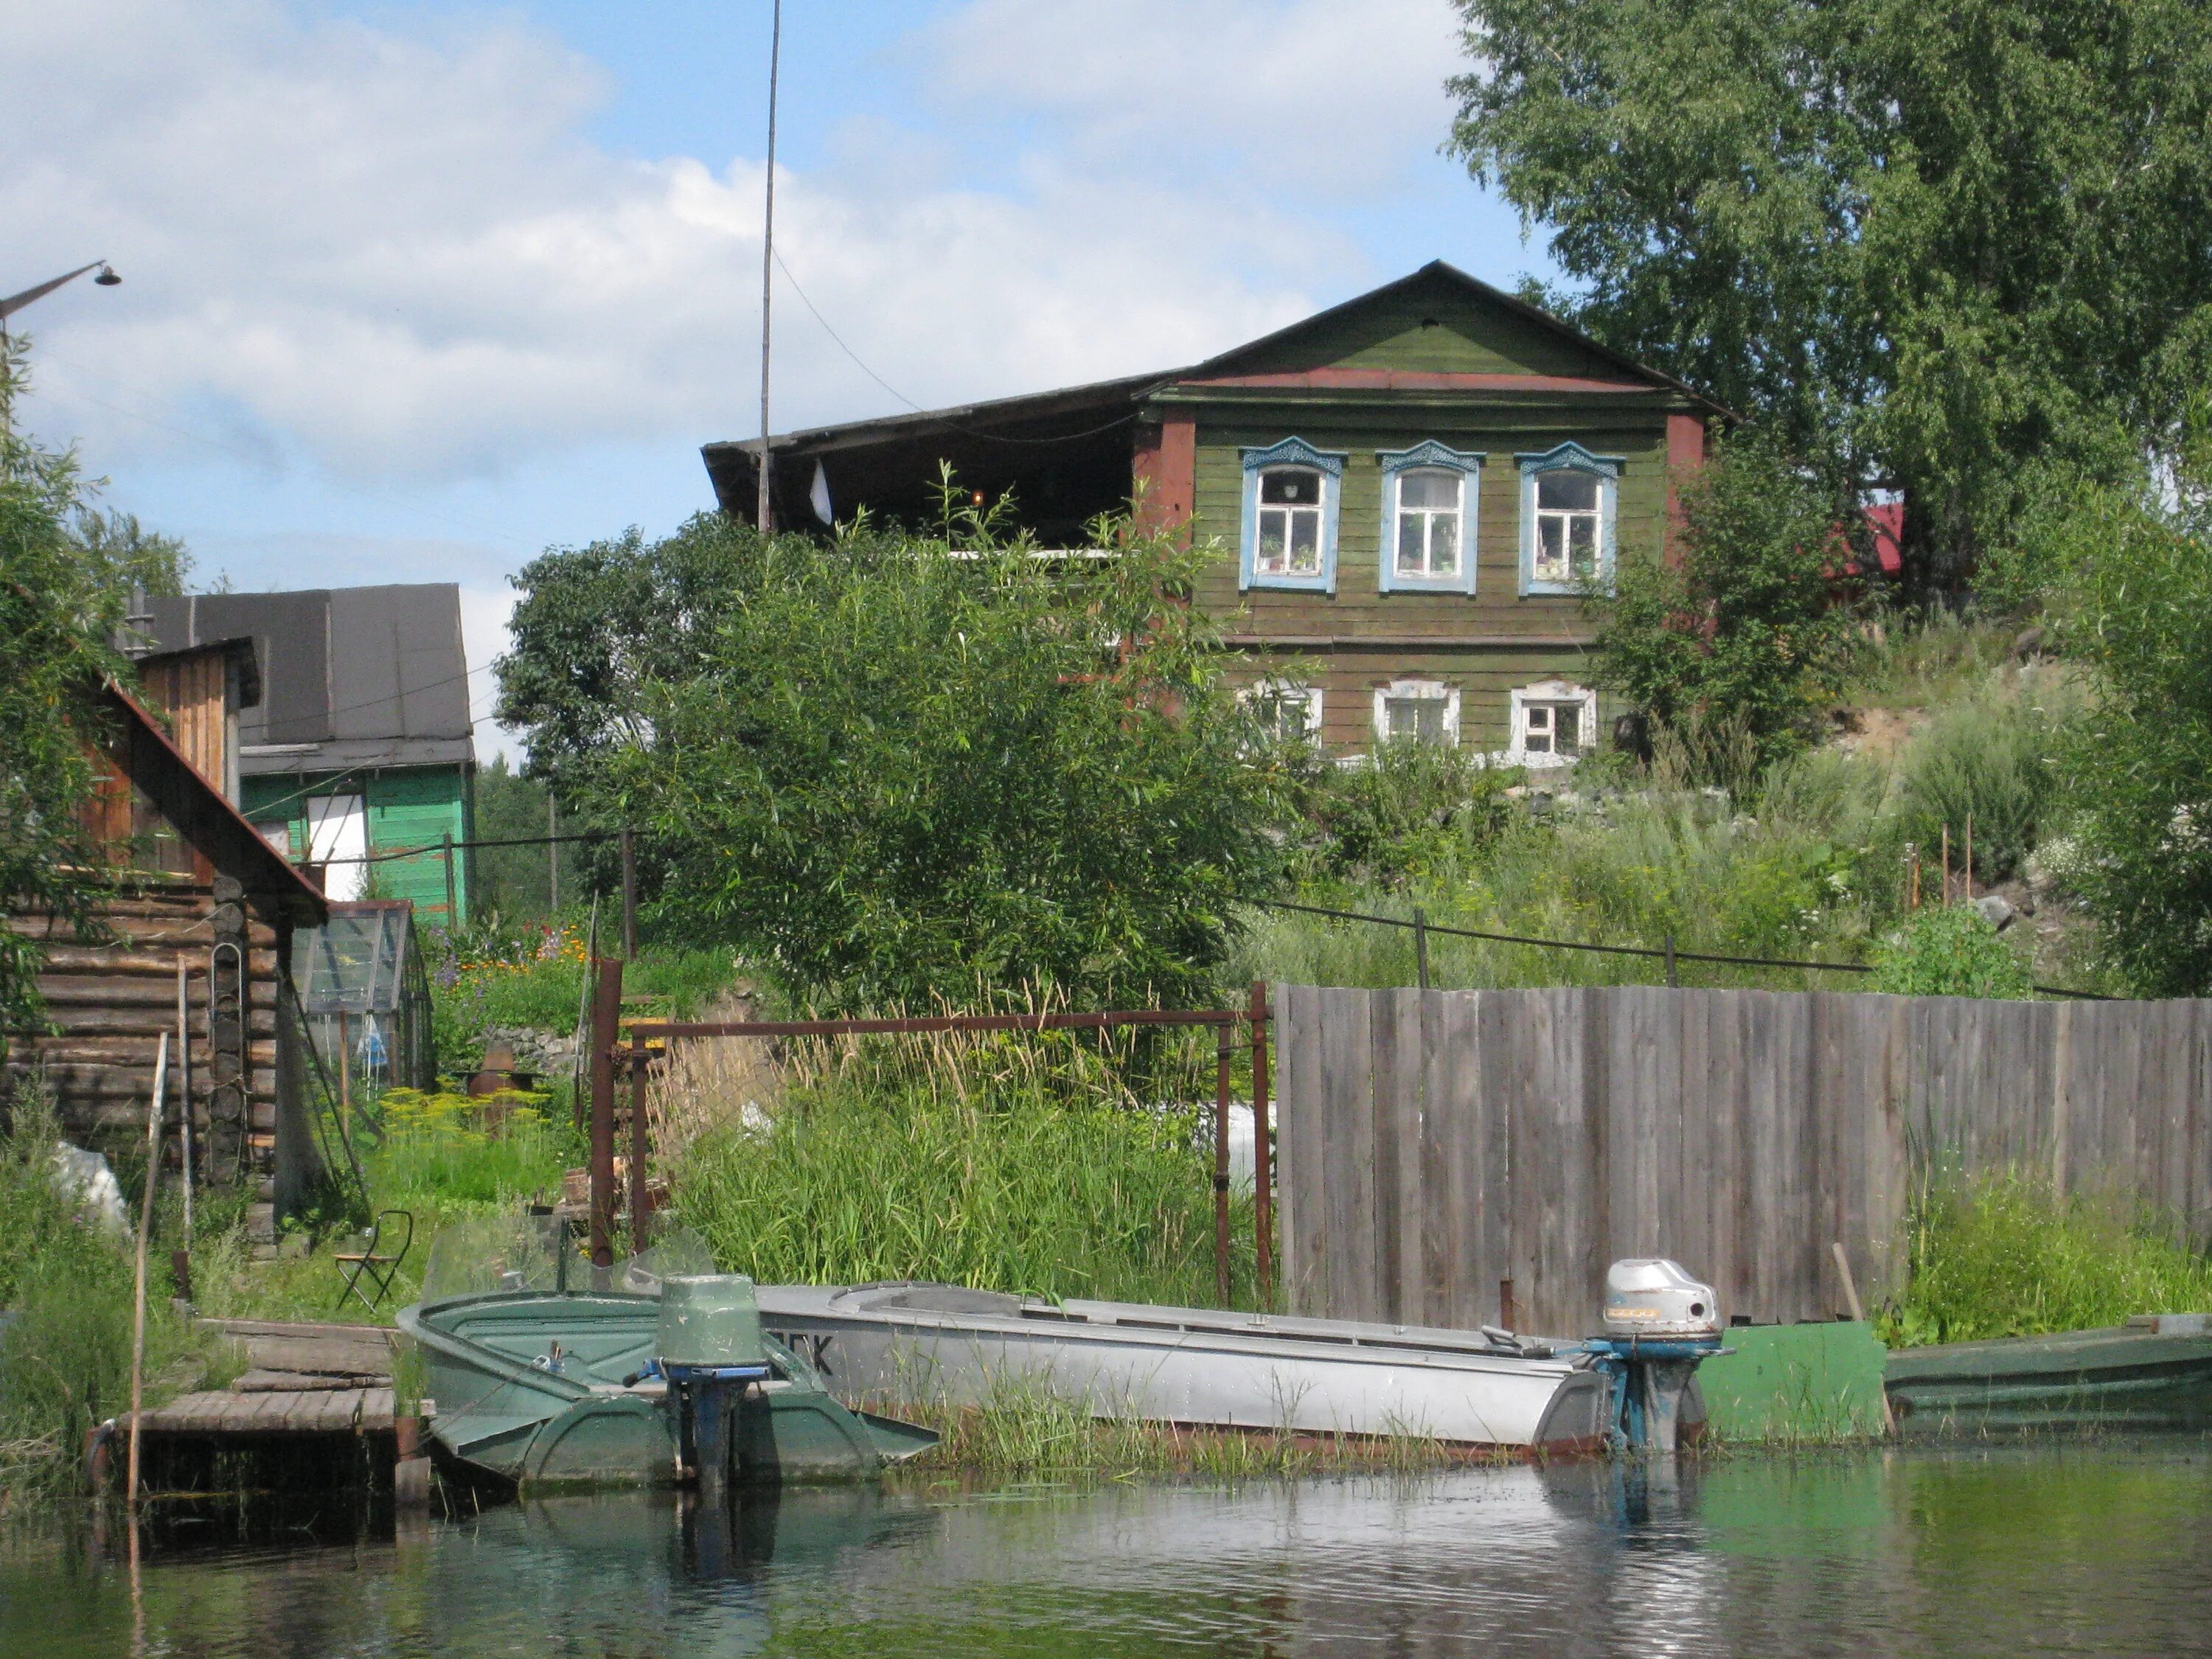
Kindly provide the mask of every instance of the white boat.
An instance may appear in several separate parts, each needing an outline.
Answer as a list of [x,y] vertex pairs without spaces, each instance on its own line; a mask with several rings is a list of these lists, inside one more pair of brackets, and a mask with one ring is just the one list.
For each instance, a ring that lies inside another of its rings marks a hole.
[[760,1285],[756,1292],[763,1327],[815,1365],[835,1395],[852,1407],[932,1402],[974,1406],[1025,1388],[1085,1402],[1091,1413],[1189,1425],[1327,1435],[1419,1437],[1472,1447],[1596,1449],[1614,1419],[1611,1382],[1579,1343],[1549,1343],[1504,1334],[1084,1300],[1054,1302],[942,1285],[892,1284],[840,1287]]

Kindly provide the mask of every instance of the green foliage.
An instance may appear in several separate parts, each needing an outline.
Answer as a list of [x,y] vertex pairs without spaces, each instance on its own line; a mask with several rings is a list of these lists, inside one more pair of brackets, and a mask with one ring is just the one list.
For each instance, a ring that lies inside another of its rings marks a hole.
[[1302,858],[1310,878],[1365,882],[1389,887],[1409,878],[1435,878],[1466,866],[1503,830],[1511,814],[1504,792],[1509,775],[1488,767],[1476,750],[1403,739],[1376,745],[1360,765],[1340,766],[1324,763],[1311,775],[1302,805],[1313,836]]
[[612,806],[648,829],[673,878],[659,922],[736,939],[757,950],[799,995],[823,1007],[928,1006],[1027,987],[1095,1006],[1206,997],[1229,940],[1231,899],[1273,881],[1274,786],[1246,751],[1250,724],[1221,686],[1213,635],[1186,599],[1200,562],[1216,555],[1137,533],[1126,520],[1099,526],[1115,557],[1045,562],[1017,549],[951,556],[945,544],[854,531],[829,546],[792,537],[746,550],[716,627],[696,634],[686,661],[655,663],[634,700],[641,713],[605,763]]
[[[1835,528],[1847,520],[1835,495],[1791,463],[1771,437],[1755,433],[1726,442],[1706,467],[1681,487],[1685,523],[1675,561],[1648,554],[1622,557],[1613,593],[1592,592],[1585,601],[1596,620],[1599,681],[1626,696],[1662,728],[1737,723],[1758,766],[1802,746],[1814,734],[1819,708],[1836,693],[1856,640],[1850,607],[1840,601],[1849,549]],[[1720,781],[1711,772],[1686,781]]]
[[[682,1220],[708,1238],[719,1265],[766,1282],[842,1283],[914,1278],[1055,1297],[1079,1296],[1207,1306],[1214,1301],[1211,1145],[1201,1143],[1199,1112],[1109,1103],[1105,1089],[1065,1091],[1040,1076],[991,1079],[957,1064],[928,1070],[845,1069],[793,1091],[763,1128],[721,1127],[700,1137],[676,1167],[672,1188]],[[1241,1192],[1233,1205],[1237,1284],[1249,1300],[1251,1269],[1251,1197]]]
[[104,586],[127,594],[135,586],[149,596],[181,595],[195,562],[181,538],[143,526],[134,514],[79,504],[68,524],[68,536],[88,562],[105,573]]
[[2201,1311],[2212,1306],[2212,1262],[2176,1242],[2173,1228],[2161,1219],[2098,1195],[2056,1196],[2047,1183],[2014,1173],[1972,1182],[1948,1178],[1934,1184],[1916,1206],[1909,1234],[1909,1277],[1904,1294],[1877,1319],[1877,1334],[1894,1347],[2113,1327],[2137,1313]]
[[2108,420],[2139,445],[2164,431],[2212,358],[2212,15],[2193,0],[2135,0],[2072,7],[1978,3],[1938,9],[1869,0],[1459,0],[1476,70],[1460,78],[1453,150],[1549,235],[1548,250],[1577,290],[1550,300],[1607,343],[1674,373],[1730,407],[1773,422],[1798,452],[1823,457],[1836,480],[1892,479],[1907,493],[1909,551],[1929,556],[1938,578],[1961,574],[2026,499],[2033,457],[2061,453],[2103,470],[2124,459],[2104,438]]
[[[123,599],[106,565],[85,556],[69,535],[68,519],[82,500],[74,457],[43,452],[16,434],[4,417],[22,381],[20,356],[0,358],[0,908],[49,912],[89,927],[91,890],[82,872],[98,866],[77,815],[94,787],[94,771],[83,739],[96,728],[92,694],[121,661],[108,647],[108,631],[121,620]],[[0,1055],[6,1054],[6,1030],[31,1024],[40,1015],[34,981],[43,954],[27,938],[0,927]]]
[[1875,991],[1897,995],[2024,999],[2032,994],[2029,970],[2019,955],[1972,906],[1962,903],[1950,906],[1929,905],[1912,914],[1898,934],[1878,944],[1873,952]]
[[2092,708],[2057,750],[2073,819],[2068,879],[2100,927],[2102,949],[2112,967],[2138,995],[2189,996],[2212,991],[2212,404],[2198,404],[2171,473],[2125,489],[2082,489],[2047,530],[2047,568],[2062,588],[2063,639],[2069,654],[2086,662],[2095,696]]
[[[552,860],[545,846],[483,847],[475,854],[478,912],[511,922],[545,919],[552,914]],[[487,841],[545,836],[549,831],[550,790],[541,779],[511,770],[502,753],[476,774],[476,836]],[[571,844],[557,848],[562,900],[569,907],[589,900],[580,876],[577,846]],[[573,833],[575,826],[560,822],[561,833]]]

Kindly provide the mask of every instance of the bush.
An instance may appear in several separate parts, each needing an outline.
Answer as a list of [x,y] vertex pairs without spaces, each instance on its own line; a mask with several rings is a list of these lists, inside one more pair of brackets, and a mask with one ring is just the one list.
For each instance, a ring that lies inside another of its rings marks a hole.
[[1971,905],[1938,905],[1915,911],[1899,933],[1875,946],[1873,988],[1877,992],[1899,995],[2025,999],[2032,994],[2029,969],[1994,927]]
[[1890,833],[1894,842],[1916,846],[1923,866],[1936,860],[1947,827],[1953,867],[1964,870],[1966,836],[1971,824],[1975,879],[1993,883],[2015,873],[2037,842],[2044,819],[2056,802],[2059,784],[2050,756],[2058,735],[2045,712],[2025,702],[1983,699],[1946,711],[1912,744],[1903,757]]
[[647,687],[647,712],[610,772],[630,816],[651,829],[692,927],[755,946],[795,994],[824,1008],[966,1006],[984,988],[1029,988],[1094,1007],[1204,1000],[1227,949],[1235,897],[1273,884],[1279,795],[1248,750],[1251,726],[1221,685],[1216,637],[1184,599],[1200,562],[1218,555],[1139,533],[1126,521],[1101,527],[1116,557],[1051,563],[1018,550],[955,557],[946,544],[855,532],[827,546],[790,537],[769,544],[724,623],[681,672]]
[[1760,766],[1804,745],[1814,733],[1818,710],[1838,687],[1856,647],[1847,569],[1865,551],[1848,543],[1839,527],[1856,522],[1851,503],[1836,499],[1765,434],[1754,432],[1726,441],[1701,471],[1681,483],[1684,527],[1674,562],[1646,551],[1620,558],[1613,594],[1593,593],[1585,600],[1596,622],[1600,682],[1626,696],[1661,727],[1740,720]]
[[1489,767],[1475,750],[1402,740],[1375,745],[1361,765],[1325,767],[1315,778],[1304,807],[1317,839],[1305,855],[1309,875],[1393,886],[1410,878],[1436,878],[1464,869],[1497,837],[1510,819],[1511,807],[1504,793],[1510,775]]

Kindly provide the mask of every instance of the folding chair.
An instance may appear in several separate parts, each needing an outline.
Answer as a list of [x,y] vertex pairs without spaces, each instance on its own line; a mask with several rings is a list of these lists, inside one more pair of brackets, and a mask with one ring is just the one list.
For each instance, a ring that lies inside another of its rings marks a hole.
[[[334,1259],[346,1278],[335,1307],[343,1310],[349,1295],[362,1301],[372,1316],[376,1313],[377,1304],[386,1294],[411,1245],[414,1221],[411,1212],[402,1209],[387,1209],[376,1214],[363,1252],[334,1254]],[[405,1224],[398,1250],[387,1254],[380,1249],[386,1222],[394,1217]],[[360,1283],[365,1277],[374,1288],[374,1297],[362,1290]]]

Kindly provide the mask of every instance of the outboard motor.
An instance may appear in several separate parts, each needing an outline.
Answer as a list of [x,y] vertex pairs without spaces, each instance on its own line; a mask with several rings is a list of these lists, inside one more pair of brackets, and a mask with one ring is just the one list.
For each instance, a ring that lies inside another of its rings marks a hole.
[[1673,1261],[1656,1258],[1619,1260],[1607,1270],[1605,1306],[1606,1335],[1583,1344],[1613,1385],[1614,1423],[1609,1438],[1620,1448],[1672,1452],[1679,1445],[1682,1406],[1700,1362],[1722,1352],[1723,1323],[1716,1292]]
[[656,1338],[656,1362],[677,1417],[678,1458],[703,1491],[718,1492],[730,1484],[736,1447],[735,1420],[739,1402],[750,1385],[768,1380],[772,1372],[750,1279],[737,1275],[667,1276],[663,1285]]

